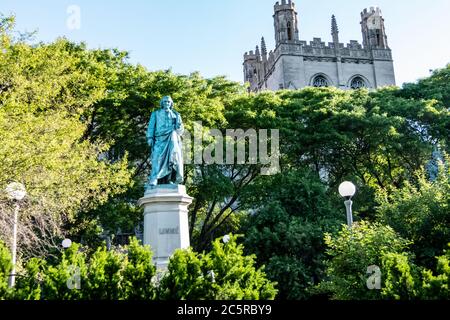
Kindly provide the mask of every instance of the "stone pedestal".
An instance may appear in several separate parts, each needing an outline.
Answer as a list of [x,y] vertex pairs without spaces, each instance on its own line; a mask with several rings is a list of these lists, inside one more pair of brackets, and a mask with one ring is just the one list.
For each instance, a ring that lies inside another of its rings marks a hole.
[[148,190],[143,197],[138,201],[138,205],[144,208],[144,230],[143,245],[150,245],[154,255],[154,262],[158,268],[163,269],[167,267],[170,258],[176,249],[185,249],[190,246],[189,235],[188,212],[188,207],[192,202],[193,198],[187,195],[185,186],[179,185],[160,185],[152,189]]

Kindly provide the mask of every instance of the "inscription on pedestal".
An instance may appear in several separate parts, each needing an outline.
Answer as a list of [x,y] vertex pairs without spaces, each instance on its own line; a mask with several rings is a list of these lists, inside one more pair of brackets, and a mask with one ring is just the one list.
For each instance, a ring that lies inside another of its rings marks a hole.
[[159,234],[162,235],[178,235],[180,234],[179,229],[179,227],[175,227],[177,228],[160,228],[159,230]]

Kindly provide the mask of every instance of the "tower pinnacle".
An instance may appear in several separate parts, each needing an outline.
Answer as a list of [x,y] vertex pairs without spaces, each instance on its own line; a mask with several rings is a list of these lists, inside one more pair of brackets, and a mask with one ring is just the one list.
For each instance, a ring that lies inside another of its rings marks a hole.
[[264,37],[262,37],[261,42],[261,49],[262,55],[267,55],[267,49]]
[[333,42],[336,44],[340,43],[339,42],[339,31],[335,15],[333,13],[331,20],[331,33],[333,38]]
[[261,57],[260,50],[258,46],[256,46],[255,54],[257,59],[257,61],[261,61]]

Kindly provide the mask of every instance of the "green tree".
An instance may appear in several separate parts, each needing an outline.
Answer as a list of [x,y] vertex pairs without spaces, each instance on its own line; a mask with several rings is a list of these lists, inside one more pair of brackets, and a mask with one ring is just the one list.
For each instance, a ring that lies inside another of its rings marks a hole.
[[[243,246],[237,244],[237,236],[231,235],[214,241],[212,250],[207,253],[198,254],[190,250],[178,250],[170,260],[167,274],[162,278],[160,286],[160,295],[161,299],[190,300],[267,300],[274,299],[277,291],[274,287],[275,283],[269,282],[262,268],[255,269],[255,256],[245,256]],[[228,237],[230,241],[224,240]]]
[[[351,228],[344,226],[337,236],[333,237],[330,233],[325,236],[325,241],[328,247],[327,253],[330,257],[327,263],[326,279],[318,286],[320,292],[328,293],[332,299],[343,300],[378,300],[382,299],[382,290],[370,290],[367,284],[369,279],[368,268],[374,266],[381,269],[381,281],[383,278],[383,258],[388,254],[400,254],[406,251],[410,242],[400,237],[392,228],[376,223],[370,223],[363,221],[356,224]],[[385,264],[391,264],[388,259]]]
[[122,272],[123,281],[122,286],[123,293],[127,300],[152,300],[156,299],[157,290],[156,290],[154,278],[156,275],[156,268],[153,264],[152,258],[153,254],[149,246],[141,246],[137,239],[133,238],[130,243],[127,249],[127,262]]
[[[249,217],[250,229],[244,231],[252,245],[247,245],[267,267],[268,276],[280,283],[280,297],[305,298],[310,296],[306,289],[322,279],[324,247],[322,240],[322,233],[332,231],[332,225],[337,226],[336,210],[325,210],[342,203],[335,201],[338,184],[346,179],[355,181],[358,186],[358,200],[355,204],[355,215],[375,219],[375,194],[379,188],[394,185],[401,186],[406,182],[415,178],[414,172],[429,160],[434,144],[447,131],[444,119],[448,119],[448,111],[432,101],[411,100],[398,95],[399,89],[394,88],[371,92],[363,90],[353,91],[343,91],[331,88],[324,89],[309,88],[295,91],[266,92],[254,95],[240,96],[230,102],[226,109],[226,117],[229,123],[242,128],[280,128],[282,178],[272,179],[253,177],[253,182],[237,192],[239,209],[257,210],[259,214]],[[324,215],[309,215],[304,203],[309,203],[310,188],[296,185],[290,178],[293,167],[302,170],[309,169],[322,179],[324,190],[328,187],[330,191],[313,194],[321,210],[313,210]],[[302,255],[293,257],[299,241],[298,252],[304,252],[305,248],[312,248]],[[331,204],[325,205],[326,198],[333,199]],[[300,242],[298,235],[305,235]],[[279,205],[279,199],[285,202]],[[423,127],[428,130],[417,130]]]
[[141,246],[134,237],[128,247],[107,251],[105,246],[99,248],[91,255],[86,254],[85,249],[76,244],[65,250],[59,259],[52,262],[47,262],[41,259],[33,258],[26,265],[23,272],[17,279],[17,284],[10,296],[15,299],[26,300],[150,300],[156,299],[156,289],[154,281],[156,269],[152,261],[152,253],[149,247]]
[[[188,76],[176,75],[169,71],[149,72],[141,66],[133,66],[127,62],[128,54],[117,50],[87,50],[85,44],[75,44],[61,38],[53,43],[32,45],[12,38],[13,19],[6,21],[1,53],[4,64],[1,69],[0,78],[5,84],[2,88],[1,104],[5,113],[4,122],[9,123],[13,115],[22,120],[22,114],[39,123],[38,128],[29,134],[30,153],[25,154],[15,146],[5,152],[5,158],[10,158],[10,154],[17,154],[17,163],[30,162],[35,154],[42,154],[42,163],[51,163],[64,151],[74,151],[63,158],[67,162],[62,162],[57,158],[53,166],[58,175],[49,170],[43,173],[52,177],[51,181],[41,178],[33,172],[25,172],[38,181],[46,184],[38,188],[21,177],[17,177],[31,189],[29,207],[24,209],[23,220],[29,216],[31,230],[35,220],[48,223],[46,227],[34,235],[36,239],[51,239],[40,246],[27,246],[31,250],[51,245],[54,236],[69,233],[72,239],[86,243],[96,238],[103,227],[107,234],[114,235],[120,229],[128,231],[141,219],[141,210],[132,204],[142,193],[143,183],[149,170],[148,149],[145,140],[145,128],[152,110],[158,107],[160,98],[164,95],[171,94],[177,102],[177,109],[182,113],[187,129],[192,130],[193,121],[202,121],[205,128],[212,127],[222,128],[226,123],[223,113],[224,107],[236,94],[243,92],[243,87],[220,77],[208,80],[195,73]],[[199,201],[193,208],[192,225],[197,225],[195,216],[201,216],[212,200],[219,215],[204,215],[204,221],[197,221],[203,231],[199,233],[200,243],[204,244],[216,228],[226,226],[226,219],[219,219],[229,217],[231,205],[236,201],[236,196],[219,208],[224,198],[229,196],[230,192],[222,192],[219,198],[213,200],[196,197]],[[202,179],[211,181],[207,175],[198,180],[194,175],[199,166],[191,165],[186,169],[186,181],[192,181],[190,193],[195,195],[198,185],[206,185]],[[66,149],[46,152],[48,147],[56,148],[61,141]],[[41,128],[47,122],[57,127],[47,132]],[[17,131],[13,121],[3,135]],[[88,149],[81,155],[75,153],[79,144]],[[223,189],[222,179],[208,188]],[[66,142],[64,129],[75,133]],[[40,170],[41,163],[33,163],[28,167]],[[6,212],[11,209],[5,200],[2,208]],[[34,141],[35,137],[42,138],[42,143]],[[64,197],[66,191],[70,193],[70,197]],[[26,254],[43,254],[39,251]],[[72,158],[71,167],[66,164]],[[43,199],[40,203],[36,203],[35,199]],[[84,168],[93,168],[89,173]],[[5,175],[4,181],[12,178]],[[62,202],[53,202],[54,197]],[[18,242],[25,246],[24,239]],[[129,179],[133,173],[133,184]],[[99,166],[104,169],[95,171]],[[39,217],[37,212],[44,212]],[[43,209],[44,205],[52,207]]]
[[[397,92],[396,95],[410,100],[420,101],[424,101],[428,108],[420,110],[416,113],[414,109],[409,110],[410,115],[416,114],[421,117],[423,121],[418,121],[426,124],[417,128],[427,133],[435,139],[435,144],[439,143],[439,146],[448,153],[450,152],[450,145],[449,141],[450,133],[450,84],[450,64],[443,68],[434,70],[431,76],[426,78],[421,79],[415,83],[410,83],[404,84],[403,89]],[[441,117],[434,117],[439,113]]]
[[79,300],[83,299],[85,292],[82,288],[85,288],[88,271],[88,266],[86,262],[86,254],[80,251],[80,246],[74,243],[71,247],[65,250],[62,255],[61,259],[58,264],[53,265],[49,265],[45,272],[45,275],[42,282],[42,293],[41,298],[44,300]]
[[[106,202],[111,195],[122,192],[130,183],[130,174],[126,160],[112,164],[98,159],[99,152],[106,147],[78,141],[83,134],[84,125],[59,113],[37,116],[30,114],[15,115],[5,114],[0,109],[0,136],[3,142],[0,151],[0,184],[5,186],[10,181],[21,181],[26,186],[28,193],[28,201],[21,206],[21,236],[18,242],[27,255],[44,254],[52,244],[60,239],[62,232],[61,227],[63,222],[72,220],[80,210],[88,210]],[[1,215],[0,223],[7,225],[13,210],[10,203],[3,196],[0,200],[0,209],[5,213]],[[1,238],[7,241],[11,238],[10,234],[1,233]],[[1,227],[6,232],[11,228]]]
[[450,297],[450,257],[448,249],[443,255],[435,258],[435,263],[431,270],[415,264],[407,254],[390,253],[383,256],[383,271],[384,285],[382,289],[382,296],[387,299],[404,300],[420,299],[423,300],[448,300]]
[[382,190],[376,195],[379,203],[378,214],[379,221],[389,225],[403,237],[413,241],[411,248],[415,255],[419,265],[431,268],[435,262],[435,258],[445,249],[450,238],[450,213],[449,209],[450,201],[450,171],[449,167],[442,164],[439,170],[439,175],[435,181],[429,181],[423,171],[419,171],[417,175],[417,183],[411,183],[407,182],[403,188],[391,188]]
[[[110,162],[101,155],[111,147],[104,141],[86,139],[85,135],[88,125],[85,120],[92,111],[92,106],[106,95],[105,75],[108,71],[104,63],[98,61],[94,53],[86,49],[85,44],[75,45],[64,39],[60,39],[52,43],[31,45],[24,41],[13,37],[14,18],[2,18],[0,22],[1,26],[0,59],[2,63],[0,70],[0,137],[2,144],[0,151],[0,186],[5,186],[11,181],[18,181],[24,183],[29,193],[28,201],[21,206],[19,249],[19,253],[31,256],[48,254],[68,229],[63,226],[74,220],[80,212],[90,211],[107,202],[112,196],[123,193],[130,187],[133,169],[129,169],[126,154],[118,161]],[[9,244],[11,237],[8,233],[9,228],[3,227],[12,211],[9,201],[0,195],[0,239]],[[76,227],[81,228],[87,223],[79,223]]]
[[4,300],[8,293],[8,281],[9,277],[12,267],[11,256],[8,249],[6,248],[4,244],[0,241],[0,300]]
[[386,299],[401,300],[409,300],[417,298],[420,288],[418,288],[420,275],[420,271],[417,266],[411,263],[410,258],[407,253],[393,253],[385,253],[382,257],[382,271],[383,287],[381,293],[382,297]]
[[47,264],[45,260],[37,258],[32,258],[27,262],[22,271],[18,275],[14,289],[10,297],[15,300],[40,300],[42,296],[42,289],[41,285],[45,275]]
[[278,282],[280,291],[278,299],[308,299],[311,295],[310,288],[322,280],[324,272],[325,244],[323,240],[323,233],[337,231],[339,225],[345,221],[345,217],[343,213],[339,215],[333,204],[332,197],[327,193],[324,184],[312,173],[292,170],[275,176],[259,180],[244,199],[252,207],[260,207],[248,220],[245,230],[246,235],[244,243],[248,251],[256,255],[258,264],[265,265],[269,279]]
[[83,294],[82,298],[86,300],[118,300],[123,297],[123,290],[121,286],[123,280],[122,277],[122,272],[124,265],[125,256],[112,250],[107,252],[106,247],[99,247],[89,260],[88,267],[88,271],[82,285],[81,291]]
[[431,300],[431,299],[446,300],[450,300],[450,243],[447,249],[443,255],[436,258],[437,261],[436,272],[433,273],[431,270],[424,270],[422,274],[423,278],[422,287],[422,293],[421,298]]
[[354,207],[361,215],[374,219],[375,205],[375,193],[377,189],[393,185],[399,187],[406,181],[413,180],[416,171],[428,162],[436,145],[450,135],[448,124],[450,114],[447,108],[433,100],[418,100],[402,97],[398,92],[402,89],[390,88],[371,92],[364,90],[344,91],[333,88],[306,88],[301,90],[291,91],[268,92],[235,98],[226,109],[226,115],[228,122],[248,128],[280,128],[281,170],[293,168],[310,169],[320,175],[326,184],[335,190],[344,179],[350,179],[358,185],[358,201]]
[[401,94],[406,97],[410,98],[419,99],[435,100],[439,101],[443,104],[448,108],[450,105],[450,64],[447,64],[447,66],[441,69],[433,70],[432,75],[429,77],[422,79],[415,83],[410,83],[404,84]]

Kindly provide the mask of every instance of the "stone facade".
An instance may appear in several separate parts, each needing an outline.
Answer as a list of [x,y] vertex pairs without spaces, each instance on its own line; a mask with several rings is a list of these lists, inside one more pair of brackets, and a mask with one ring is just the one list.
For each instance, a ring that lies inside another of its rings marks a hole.
[[274,7],[274,20],[276,48],[268,53],[264,38],[261,41],[261,49],[257,46],[255,51],[244,53],[244,81],[250,84],[249,90],[255,92],[265,90],[298,89],[310,86],[320,87],[327,86],[333,86],[343,89],[354,89],[363,87],[372,89],[395,84],[395,76],[391,49],[389,48],[382,14],[380,8],[365,9],[361,14],[361,26],[363,38],[363,44],[353,40],[345,45],[339,42],[339,33],[336,18],[332,15],[331,28],[332,41],[327,44],[319,38],[315,38],[309,43],[299,40],[299,28],[297,14],[294,3],[290,0],[282,0],[281,5],[278,1]]

